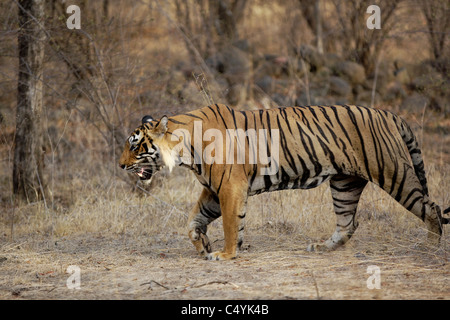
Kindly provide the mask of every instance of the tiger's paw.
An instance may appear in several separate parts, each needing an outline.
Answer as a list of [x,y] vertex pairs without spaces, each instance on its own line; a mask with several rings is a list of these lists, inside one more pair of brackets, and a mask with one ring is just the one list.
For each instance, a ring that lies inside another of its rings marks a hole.
[[189,233],[189,236],[196,249],[201,256],[204,257],[208,254],[211,253],[211,245],[208,237],[205,233],[201,233],[198,229]]
[[206,255],[206,259],[209,260],[229,260],[234,259],[236,258],[236,254],[228,253],[220,251],[215,251],[217,252],[213,252]]

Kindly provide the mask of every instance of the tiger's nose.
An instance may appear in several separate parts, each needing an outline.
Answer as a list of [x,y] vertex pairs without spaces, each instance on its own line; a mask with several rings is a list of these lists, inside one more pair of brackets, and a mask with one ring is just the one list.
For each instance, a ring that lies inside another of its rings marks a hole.
[[124,164],[119,164],[120,168],[125,169],[126,169],[126,165]]

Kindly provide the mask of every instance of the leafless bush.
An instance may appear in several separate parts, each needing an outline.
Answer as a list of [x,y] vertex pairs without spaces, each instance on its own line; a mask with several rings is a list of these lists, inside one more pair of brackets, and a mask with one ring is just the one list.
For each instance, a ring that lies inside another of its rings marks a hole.
[[[383,46],[383,43],[396,23],[395,11],[402,0],[386,1],[374,1],[369,3],[380,6],[382,29],[370,30],[366,27],[366,20],[368,16],[366,12],[368,5],[367,1],[357,0],[346,1],[334,0],[310,1],[298,0],[303,14],[309,26],[313,30],[317,38],[321,38],[317,35],[317,30],[322,30],[324,47],[333,52],[337,50],[346,58],[362,64],[365,68],[368,74],[374,72],[376,61]],[[320,2],[321,10],[317,10]]]

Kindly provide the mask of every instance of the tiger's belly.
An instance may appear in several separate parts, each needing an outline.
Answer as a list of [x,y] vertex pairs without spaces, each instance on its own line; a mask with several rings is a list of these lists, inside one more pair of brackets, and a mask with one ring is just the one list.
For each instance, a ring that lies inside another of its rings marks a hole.
[[266,175],[258,175],[254,180],[249,183],[248,195],[250,196],[262,193],[280,190],[297,189],[309,189],[314,188],[327,181],[333,176],[331,175],[322,175],[308,178],[296,177],[293,178],[288,176]]

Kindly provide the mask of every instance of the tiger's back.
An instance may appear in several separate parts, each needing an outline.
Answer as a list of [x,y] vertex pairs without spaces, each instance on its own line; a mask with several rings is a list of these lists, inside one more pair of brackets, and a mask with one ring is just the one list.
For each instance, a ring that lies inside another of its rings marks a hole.
[[[250,111],[236,111],[225,106],[216,105],[207,107],[173,118],[180,122],[186,123],[186,117],[203,121],[203,133],[212,128],[220,128],[222,136],[228,138],[227,131],[241,130],[245,133],[254,130],[266,130],[267,148],[270,155],[271,145],[278,145],[279,149],[278,159],[273,159],[278,167],[274,174],[260,175],[261,169],[271,164],[251,163],[249,159],[252,152],[258,152],[261,141],[249,139],[247,134],[244,140],[245,167],[241,169],[242,164],[238,163],[235,153],[232,163],[226,163],[226,169],[213,162],[211,171],[214,177],[227,170],[234,171],[233,166],[242,171],[248,176],[250,194],[276,190],[303,188],[306,189],[315,187],[337,174],[356,176],[375,183],[388,192],[395,186],[386,176],[393,176],[395,171],[404,171],[400,164],[407,163],[413,168],[407,148],[399,131],[399,124],[403,123],[399,117],[392,113],[375,109],[355,106],[330,106],[286,107],[268,110]],[[202,160],[202,167],[196,170],[209,179],[210,166]],[[209,145],[211,141],[203,141],[202,151]],[[277,141],[270,134],[278,130]],[[226,139],[223,139],[223,150],[227,150]],[[215,165],[220,169],[215,172]]]

